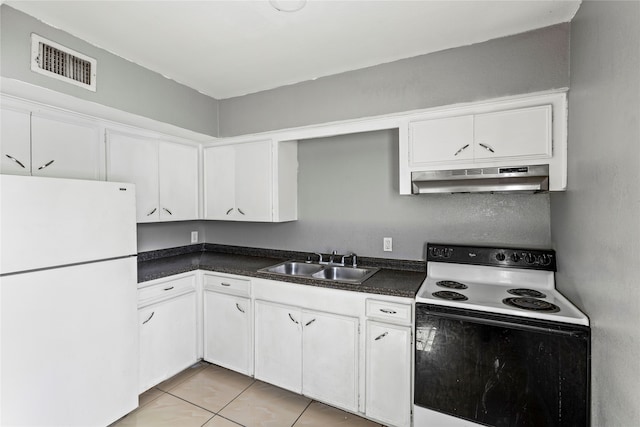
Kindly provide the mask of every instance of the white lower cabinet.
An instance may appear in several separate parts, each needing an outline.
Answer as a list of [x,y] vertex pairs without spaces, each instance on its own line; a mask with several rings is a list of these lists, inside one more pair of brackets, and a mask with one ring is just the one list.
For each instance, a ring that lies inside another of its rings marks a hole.
[[303,311],[301,324],[303,329],[302,342],[302,390],[304,395],[354,412],[358,410],[358,318],[344,316],[326,313]]
[[255,322],[256,326],[255,341],[255,370],[256,378],[341,408],[356,412],[358,408],[358,318],[310,310],[258,300],[255,304]]
[[195,286],[196,274],[192,274],[177,279],[156,281],[138,290],[139,302],[138,316],[140,340],[139,381],[139,393],[143,392],[176,374],[195,363],[198,359],[197,348],[198,344],[197,335],[197,296]]
[[302,336],[300,324],[301,318],[300,308],[256,300],[255,305],[255,377],[261,380],[298,393],[302,393]]
[[411,400],[411,327],[391,324],[368,320],[366,338],[366,387],[365,412],[367,416],[385,424],[399,427],[410,426]]
[[252,319],[251,301],[248,297],[244,297],[211,291],[205,287],[203,300],[204,306],[203,312],[204,318],[204,359],[209,362],[248,375],[253,375]]

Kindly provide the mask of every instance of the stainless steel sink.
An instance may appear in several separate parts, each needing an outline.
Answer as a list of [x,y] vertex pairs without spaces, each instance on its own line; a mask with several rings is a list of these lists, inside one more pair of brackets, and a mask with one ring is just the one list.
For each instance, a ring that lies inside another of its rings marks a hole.
[[288,261],[260,270],[261,271],[268,272],[278,274],[298,276],[310,276],[315,273],[323,269],[323,266],[316,264],[292,261]]
[[377,272],[379,268],[370,268],[354,267],[338,265],[330,265],[292,261],[287,261],[276,265],[257,270],[260,272],[270,273],[278,275],[304,277],[333,282],[340,282],[356,284],[361,284]]
[[378,271],[378,269],[368,268],[362,268],[343,266],[328,266],[323,269],[313,274],[312,277],[318,279],[323,279],[348,282],[361,283]]

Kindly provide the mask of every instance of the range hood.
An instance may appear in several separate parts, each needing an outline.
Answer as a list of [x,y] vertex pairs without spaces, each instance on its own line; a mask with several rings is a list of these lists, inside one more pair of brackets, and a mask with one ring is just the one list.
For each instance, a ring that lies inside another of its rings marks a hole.
[[453,193],[500,192],[533,192],[548,191],[549,185],[549,165],[529,165],[527,166],[495,167],[464,169],[425,171],[412,172],[412,194]]

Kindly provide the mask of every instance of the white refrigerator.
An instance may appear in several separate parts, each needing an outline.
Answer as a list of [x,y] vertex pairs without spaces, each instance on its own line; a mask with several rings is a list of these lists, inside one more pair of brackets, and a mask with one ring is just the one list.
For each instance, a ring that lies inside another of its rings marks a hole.
[[135,188],[132,184],[64,179],[0,175],[0,420],[2,426],[106,426],[138,406],[138,369],[137,294]]

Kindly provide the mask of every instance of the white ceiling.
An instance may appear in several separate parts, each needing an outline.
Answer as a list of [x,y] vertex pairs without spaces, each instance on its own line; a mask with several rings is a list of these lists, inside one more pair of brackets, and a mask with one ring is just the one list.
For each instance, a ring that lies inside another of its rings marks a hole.
[[217,99],[228,98],[441,50],[519,33],[571,20],[579,7],[580,1],[555,0],[455,1],[352,0],[348,1],[309,0],[302,10],[292,13],[278,12],[266,1],[55,1],[6,1],[9,5],[91,43]]

